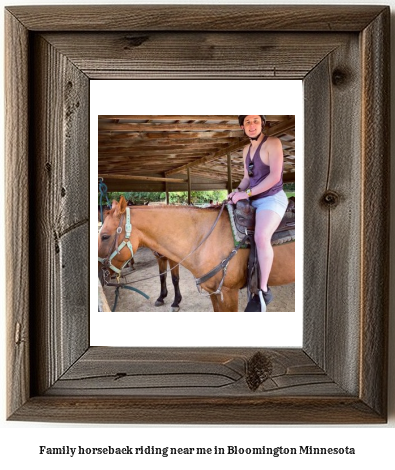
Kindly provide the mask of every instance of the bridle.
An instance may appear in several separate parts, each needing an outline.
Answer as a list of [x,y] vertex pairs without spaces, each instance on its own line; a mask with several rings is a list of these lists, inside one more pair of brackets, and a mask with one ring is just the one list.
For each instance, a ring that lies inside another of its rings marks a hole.
[[[122,233],[123,229],[123,222],[124,214],[121,216],[119,225],[116,231],[116,235],[114,241],[110,250],[106,258],[98,257],[98,261],[102,263],[103,269],[108,271],[110,269],[116,273],[117,273],[118,282],[121,275],[121,271],[126,265],[134,256],[133,247],[130,238],[132,231],[132,225],[130,221],[130,208],[126,207],[125,237],[121,244],[118,247],[118,236]],[[125,246],[129,248],[131,255],[125,262],[120,269],[114,266],[112,263],[113,258],[120,253]]]

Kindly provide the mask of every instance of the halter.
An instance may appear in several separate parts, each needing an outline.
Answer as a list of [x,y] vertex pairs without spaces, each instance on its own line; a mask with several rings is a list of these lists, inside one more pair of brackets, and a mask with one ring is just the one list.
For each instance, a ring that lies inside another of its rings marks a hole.
[[[126,209],[125,238],[122,242],[110,255],[105,258],[98,257],[98,261],[102,263],[104,268],[108,268],[112,270],[118,274],[117,279],[119,280],[122,270],[126,265],[134,256],[132,244],[130,241],[130,238],[132,230],[132,225],[130,221],[130,209],[128,206]],[[131,257],[127,259],[120,269],[119,269],[112,264],[112,259],[121,252],[121,251],[126,245],[131,253]],[[114,240],[113,244],[112,249],[116,246],[118,237],[122,232],[123,214],[120,219],[120,223],[116,231],[117,234]]]

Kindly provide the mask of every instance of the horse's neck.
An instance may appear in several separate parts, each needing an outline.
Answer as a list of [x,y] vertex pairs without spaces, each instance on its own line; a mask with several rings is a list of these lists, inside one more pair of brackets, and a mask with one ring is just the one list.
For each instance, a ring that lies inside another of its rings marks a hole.
[[[177,262],[181,261],[196,248],[210,229],[217,215],[217,211],[204,211],[200,209],[177,207],[165,207],[153,208],[148,206],[147,208],[139,208],[133,214],[133,226],[138,229],[141,235],[140,243],[148,247]],[[184,263],[187,267],[188,260]]]

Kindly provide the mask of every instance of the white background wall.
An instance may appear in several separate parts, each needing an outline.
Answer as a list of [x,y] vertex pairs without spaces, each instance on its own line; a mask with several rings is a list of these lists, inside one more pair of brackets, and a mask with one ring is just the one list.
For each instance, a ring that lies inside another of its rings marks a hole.
[[[390,402],[390,417],[388,425],[376,426],[255,426],[98,426],[74,425],[51,425],[43,423],[13,423],[5,421],[4,372],[5,367],[4,314],[0,326],[1,331],[0,370],[1,385],[0,432],[0,465],[4,468],[22,468],[26,466],[43,469],[84,468],[91,466],[98,468],[118,466],[122,468],[150,468],[155,467],[176,469],[222,466],[253,466],[259,468],[274,464],[279,469],[302,466],[307,469],[320,467],[329,468],[336,464],[341,468],[358,466],[391,467],[394,461],[393,450],[395,439],[395,399]],[[302,445],[342,447],[349,446],[356,448],[356,456],[282,456],[272,461],[273,457],[220,456],[198,457],[181,456],[164,458],[158,457],[135,458],[130,457],[77,457],[61,456],[39,455],[39,445],[52,447],[73,446],[142,446],[206,447],[236,445],[243,447],[272,446],[296,447]],[[395,331],[395,294],[392,289],[390,307],[390,396],[395,397],[394,357]],[[362,2],[350,1],[316,1],[304,0],[291,2],[271,0],[267,4],[366,4],[389,5],[394,9],[395,0]],[[87,1],[11,1],[6,4],[19,5],[34,4],[38,5],[53,4],[104,4],[113,3],[99,0]],[[3,205],[0,209],[0,259],[5,261],[4,240]],[[198,4],[266,4],[261,1],[239,2],[217,0],[210,2],[187,2]],[[117,0],[116,4],[145,3],[149,4],[187,3],[175,1],[130,2]],[[393,274],[395,265],[394,246],[392,241],[391,250],[391,270]],[[3,292],[0,296],[0,312],[4,312],[4,297]],[[0,271],[0,286],[4,286],[4,273]],[[392,114],[392,135],[395,125],[394,108]],[[392,87],[394,83],[394,62],[392,57]],[[395,187],[394,169],[392,171],[392,186]],[[0,134],[2,142],[4,129],[1,124]],[[394,239],[394,221],[392,221],[391,232]],[[394,208],[394,190],[390,200]],[[0,45],[0,54],[3,55],[3,44]],[[392,31],[394,23],[394,13],[392,13]],[[393,37],[391,50],[395,51]],[[0,174],[5,169],[0,165]],[[395,284],[391,275],[391,285]],[[3,95],[1,104],[4,110]],[[395,154],[392,149],[392,162]]]

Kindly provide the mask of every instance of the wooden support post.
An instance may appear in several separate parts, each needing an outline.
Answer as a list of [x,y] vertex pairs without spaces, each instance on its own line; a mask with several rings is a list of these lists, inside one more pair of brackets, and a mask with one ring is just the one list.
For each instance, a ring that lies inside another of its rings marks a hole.
[[228,177],[227,188],[228,194],[232,192],[233,188],[232,187],[232,176],[231,159],[231,155],[229,152],[227,155],[227,165]]
[[169,188],[167,180],[165,183],[165,189],[166,201],[166,205],[169,205],[170,203],[170,201]]
[[190,169],[188,166],[187,170],[187,174],[188,192],[188,205],[191,205],[191,176]]

